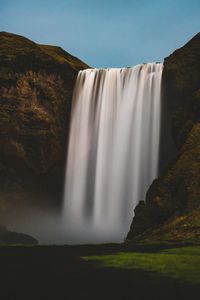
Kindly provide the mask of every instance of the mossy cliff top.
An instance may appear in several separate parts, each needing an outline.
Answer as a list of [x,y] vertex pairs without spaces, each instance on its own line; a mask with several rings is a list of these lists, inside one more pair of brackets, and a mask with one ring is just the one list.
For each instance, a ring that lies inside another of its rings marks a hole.
[[[36,68],[40,63],[44,64],[46,62],[54,64],[57,63],[62,65],[65,64],[69,67],[77,71],[82,69],[90,67],[79,59],[75,57],[68,53],[60,47],[49,45],[41,45],[34,42],[22,36],[10,33],[4,32],[0,32],[0,51],[1,63],[5,63],[6,67],[10,62],[17,62],[26,69],[31,67]],[[17,68],[16,64],[11,67]],[[45,69],[49,67],[47,63]],[[32,58],[32,60],[28,60],[28,58]],[[25,61],[22,60],[24,57]]]

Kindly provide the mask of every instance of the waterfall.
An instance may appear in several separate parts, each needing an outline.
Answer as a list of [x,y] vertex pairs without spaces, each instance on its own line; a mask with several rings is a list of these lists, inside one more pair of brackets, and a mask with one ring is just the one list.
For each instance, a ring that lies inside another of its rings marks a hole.
[[134,214],[134,209],[139,200],[144,200],[147,189],[157,175],[158,170],[159,148],[161,97],[161,82],[163,63],[147,63],[130,68],[112,69],[88,69],[79,72],[76,82],[73,97],[67,161],[63,210],[63,219],[68,230],[69,241],[76,237],[78,242],[119,242],[123,240],[127,233]]

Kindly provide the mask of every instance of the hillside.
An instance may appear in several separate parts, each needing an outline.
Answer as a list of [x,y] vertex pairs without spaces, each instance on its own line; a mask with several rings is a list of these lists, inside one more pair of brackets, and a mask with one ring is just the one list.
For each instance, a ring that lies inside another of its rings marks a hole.
[[[127,237],[128,241],[143,243],[194,242],[200,242],[200,34],[197,34],[192,40],[165,59],[164,63],[163,80],[163,120],[161,136],[161,143],[166,137],[166,132],[168,137],[164,143],[167,150],[164,154],[161,151],[161,160],[171,157],[168,166],[161,161],[161,164],[166,166],[162,170],[160,176],[153,183],[149,189],[146,196],[146,201],[140,201],[135,210],[135,216],[132,223],[130,231]],[[172,140],[176,151],[172,150]]]
[[60,205],[65,164],[67,137],[69,122],[73,87],[78,71],[88,67],[84,62],[64,51],[62,48],[53,46],[39,45],[22,36],[4,32],[0,32],[0,182],[1,186],[0,197],[0,212],[5,211],[14,205],[20,206],[20,203],[32,201],[51,200]]

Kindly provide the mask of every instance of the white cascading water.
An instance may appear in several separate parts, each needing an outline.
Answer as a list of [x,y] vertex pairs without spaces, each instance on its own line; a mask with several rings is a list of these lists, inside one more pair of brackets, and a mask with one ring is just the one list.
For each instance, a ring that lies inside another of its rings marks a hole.
[[88,69],[79,72],[74,90],[66,172],[63,218],[67,228],[69,241],[76,243],[97,242],[119,242],[124,239],[129,229],[134,213],[134,209],[139,200],[145,199],[145,194],[149,186],[157,175],[158,170],[161,102],[161,80],[163,67],[163,63],[147,63],[130,68],[114,69]]

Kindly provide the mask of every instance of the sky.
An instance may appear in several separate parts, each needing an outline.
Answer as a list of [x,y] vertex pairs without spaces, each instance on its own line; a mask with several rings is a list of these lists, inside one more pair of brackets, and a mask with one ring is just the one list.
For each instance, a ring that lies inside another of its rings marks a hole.
[[4,31],[11,32],[22,35],[36,42],[43,44],[50,44],[60,46],[68,52],[78,57],[93,67],[127,67],[146,62],[163,61],[163,59],[175,50],[183,45],[197,33],[200,31],[200,0],[0,0],[0,31]]

